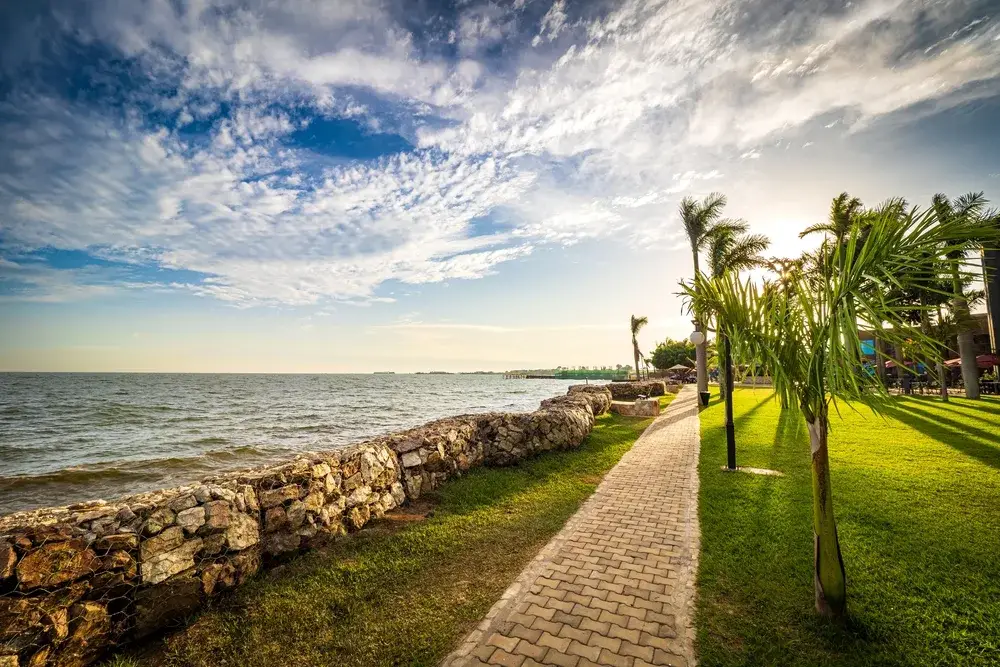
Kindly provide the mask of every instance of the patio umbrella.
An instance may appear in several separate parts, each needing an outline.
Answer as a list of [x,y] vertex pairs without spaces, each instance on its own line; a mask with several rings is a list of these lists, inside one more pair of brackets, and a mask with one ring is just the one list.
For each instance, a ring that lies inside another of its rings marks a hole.
[[669,371],[689,371],[693,370],[691,368],[681,364],[677,364],[667,369]]
[[980,368],[991,368],[998,365],[997,355],[991,354],[984,354],[976,357],[977,365]]
[[[981,369],[990,368],[998,365],[998,360],[996,355],[992,354],[983,354],[976,357],[977,366]],[[961,358],[956,358],[945,361],[944,365],[948,367],[957,367],[961,365]]]

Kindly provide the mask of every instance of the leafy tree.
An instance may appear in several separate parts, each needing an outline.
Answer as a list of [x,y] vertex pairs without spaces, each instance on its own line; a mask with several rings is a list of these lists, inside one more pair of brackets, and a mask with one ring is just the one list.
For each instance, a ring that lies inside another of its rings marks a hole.
[[644,316],[637,317],[633,314],[630,319],[630,325],[634,358],[636,374],[636,379],[639,379],[640,367],[640,360],[641,354],[637,339],[637,335],[642,328],[648,324],[648,318]]
[[654,367],[659,370],[665,370],[678,364],[691,365],[696,354],[695,345],[688,340],[675,340],[668,338],[664,341],[659,343],[650,355]]
[[923,276],[933,275],[933,264],[940,253],[951,252],[967,243],[969,238],[998,238],[986,225],[967,225],[914,209],[902,217],[883,212],[869,217],[867,230],[852,224],[840,244],[830,244],[827,278],[817,282],[805,271],[788,276],[783,287],[767,280],[762,286],[731,271],[714,278],[697,273],[694,284],[681,283],[690,309],[717,314],[716,324],[748,361],[761,363],[770,369],[776,393],[800,409],[810,434],[812,474],[815,586],[817,611],[827,616],[842,617],[846,613],[847,595],[845,572],[835,522],[828,453],[829,405],[841,401],[861,402],[879,410],[888,396],[883,384],[862,370],[863,359],[857,321],[888,323],[883,335],[899,349],[906,343],[926,356],[941,356],[940,342],[908,327],[902,309],[907,306],[894,288],[923,287]]

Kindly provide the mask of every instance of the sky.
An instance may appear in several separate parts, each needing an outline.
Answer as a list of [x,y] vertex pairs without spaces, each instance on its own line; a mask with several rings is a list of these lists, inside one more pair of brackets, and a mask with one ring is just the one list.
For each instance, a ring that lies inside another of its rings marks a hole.
[[682,197],[724,192],[727,213],[770,237],[772,256],[796,255],[814,241],[798,239],[800,229],[826,218],[831,198],[845,190],[872,205],[894,195],[925,205],[933,194],[978,191],[1000,201],[1000,0],[746,0],[435,2],[429,0],[233,2],[226,0],[43,0],[0,7],[0,370],[259,372],[463,371],[631,363],[628,316],[645,314],[651,323],[639,334],[642,348],[691,333],[676,284],[691,273],[691,256],[676,211]]

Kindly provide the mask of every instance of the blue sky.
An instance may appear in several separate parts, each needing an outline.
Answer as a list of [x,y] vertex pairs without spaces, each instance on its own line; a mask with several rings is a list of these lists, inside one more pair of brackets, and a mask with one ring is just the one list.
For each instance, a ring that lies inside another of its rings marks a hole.
[[529,366],[629,363],[628,316],[634,312],[651,318],[641,344],[690,332],[674,292],[691,263],[675,211],[682,196],[721,191],[729,196],[728,214],[771,236],[774,255],[796,254],[799,229],[824,218],[831,198],[844,189],[872,204],[896,194],[919,204],[940,190],[954,196],[974,189],[1000,200],[1000,3],[995,0],[858,0],[854,2],[686,0],[658,2],[488,2],[141,0],[7,2],[0,19],[0,368],[48,370],[323,371],[500,369]]

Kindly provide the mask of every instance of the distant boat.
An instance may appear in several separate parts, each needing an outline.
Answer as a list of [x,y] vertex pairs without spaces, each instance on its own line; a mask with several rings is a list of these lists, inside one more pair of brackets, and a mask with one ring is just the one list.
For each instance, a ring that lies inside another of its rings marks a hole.
[[373,373],[376,375],[392,375],[396,373],[392,371],[391,371],[377,371]]

